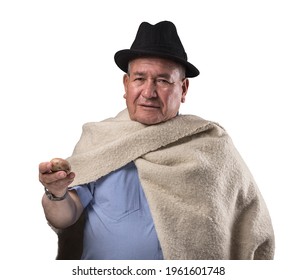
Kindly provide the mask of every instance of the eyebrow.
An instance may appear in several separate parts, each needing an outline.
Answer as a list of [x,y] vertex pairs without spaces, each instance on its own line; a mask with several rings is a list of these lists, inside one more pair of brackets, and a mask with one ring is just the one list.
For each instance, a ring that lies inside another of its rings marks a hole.
[[[171,77],[169,74],[165,73],[161,73],[156,75],[157,78],[161,78],[170,79]],[[145,72],[135,71],[137,72],[129,73],[134,75],[137,76],[145,76],[146,74]]]
[[146,74],[144,72],[137,71],[135,72],[130,73],[132,72],[129,73],[132,74],[136,76],[143,76]]

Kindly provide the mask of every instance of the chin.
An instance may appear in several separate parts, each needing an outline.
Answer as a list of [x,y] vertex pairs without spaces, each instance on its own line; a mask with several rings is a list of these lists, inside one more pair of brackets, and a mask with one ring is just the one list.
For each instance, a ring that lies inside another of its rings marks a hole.
[[138,117],[130,118],[135,121],[136,121],[145,125],[152,125],[160,123],[164,121],[163,118],[156,118],[156,116],[152,117]]
[[163,115],[156,112],[142,112],[142,114],[130,114],[130,119],[134,121],[136,121],[145,125],[152,125],[160,123],[164,121],[164,117]]
[[148,119],[138,118],[134,120],[138,122],[139,122],[145,125],[153,125],[163,122],[163,120],[153,119]]

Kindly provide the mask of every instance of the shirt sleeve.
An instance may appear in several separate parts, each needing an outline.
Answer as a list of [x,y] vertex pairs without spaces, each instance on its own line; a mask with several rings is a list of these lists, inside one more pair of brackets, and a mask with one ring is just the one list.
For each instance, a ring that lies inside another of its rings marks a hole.
[[77,193],[84,208],[86,208],[91,201],[92,201],[93,197],[94,184],[91,183],[87,184],[74,186],[68,189],[71,190],[75,190]]

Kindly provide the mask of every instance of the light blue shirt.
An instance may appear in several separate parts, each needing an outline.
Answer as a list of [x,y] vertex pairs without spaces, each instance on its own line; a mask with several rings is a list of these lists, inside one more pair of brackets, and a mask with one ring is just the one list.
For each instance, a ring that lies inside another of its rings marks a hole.
[[105,259],[109,260],[150,259],[163,259],[162,251],[158,239],[148,204],[140,182],[135,164],[132,162],[127,165],[94,182],[85,185],[73,187],[77,192],[83,205],[86,210],[86,223],[84,233],[84,245],[82,259]]

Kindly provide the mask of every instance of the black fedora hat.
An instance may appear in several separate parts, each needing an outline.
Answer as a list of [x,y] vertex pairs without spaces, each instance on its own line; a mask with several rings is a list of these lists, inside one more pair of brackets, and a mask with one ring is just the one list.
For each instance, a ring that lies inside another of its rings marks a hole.
[[169,59],[181,64],[185,67],[186,73],[186,77],[195,77],[199,75],[199,70],[193,65],[187,61],[187,55],[179,37],[175,26],[172,22],[168,21],[163,21],[153,25],[143,21],[140,25],[134,41],[130,49],[126,49],[116,52],[114,58],[115,62],[119,68],[125,72],[129,71],[128,70],[128,62],[136,58],[142,57],[151,56],[159,57]]

